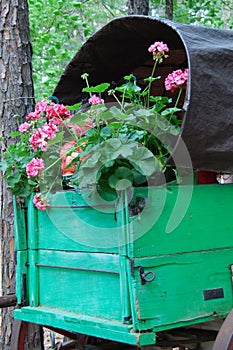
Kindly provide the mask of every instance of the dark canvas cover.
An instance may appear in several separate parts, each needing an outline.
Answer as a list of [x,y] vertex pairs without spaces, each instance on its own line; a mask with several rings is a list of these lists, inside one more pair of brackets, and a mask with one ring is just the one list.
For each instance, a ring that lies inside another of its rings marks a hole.
[[[89,73],[91,86],[103,82],[119,81],[125,75],[145,64],[151,55],[147,50],[154,41],[163,41],[168,44],[171,54],[169,72],[187,66],[189,70],[189,80],[183,104],[184,116],[180,134],[174,148],[174,154],[180,151],[180,137],[184,141],[191,157],[193,168],[224,172],[233,172],[233,63],[233,30],[222,30],[183,24],[144,16],[129,16],[115,19],[94,34],[81,48],[67,66],[56,87],[54,93],[62,103],[71,105],[83,99],[82,89],[85,85],[80,76],[84,73]],[[176,59],[176,53],[184,51],[185,60]]]

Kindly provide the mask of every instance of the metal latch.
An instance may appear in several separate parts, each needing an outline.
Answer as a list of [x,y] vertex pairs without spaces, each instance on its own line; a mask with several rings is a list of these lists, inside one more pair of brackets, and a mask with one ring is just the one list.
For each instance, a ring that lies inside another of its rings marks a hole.
[[147,282],[151,282],[154,281],[155,277],[155,273],[153,271],[149,271],[145,272],[143,267],[140,267],[139,270],[141,280],[141,284],[143,285]]

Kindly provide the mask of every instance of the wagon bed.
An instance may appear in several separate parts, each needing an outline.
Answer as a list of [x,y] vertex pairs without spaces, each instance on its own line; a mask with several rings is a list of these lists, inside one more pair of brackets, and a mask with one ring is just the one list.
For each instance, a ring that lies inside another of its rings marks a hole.
[[[188,65],[190,72],[188,87],[182,101],[184,112],[181,133],[174,141],[173,157],[182,169],[187,170],[187,165],[182,148],[185,143],[192,168],[183,184],[179,185],[140,187],[122,193],[119,201],[108,203],[90,195],[90,189],[58,192],[50,195],[50,207],[42,213],[35,209],[31,198],[25,205],[15,200],[15,232],[17,259],[17,298],[18,306],[14,313],[15,319],[22,320],[24,326],[34,323],[57,329],[73,337],[78,348],[114,348],[119,342],[125,346],[142,347],[152,346],[152,349],[192,348],[201,344],[202,349],[210,349],[220,327],[227,315],[232,319],[231,311],[233,302],[232,281],[233,248],[232,231],[232,184],[222,186],[218,184],[200,185],[193,181],[192,172],[201,169],[223,173],[233,172],[232,122],[232,92],[230,83],[232,68],[232,32],[191,26],[140,16],[115,19],[87,41],[67,67],[53,94],[63,103],[71,105],[83,99],[81,73],[89,72],[92,85],[105,81],[119,82],[121,77],[130,72],[144,75],[152,63],[145,52],[151,42],[158,39],[167,42],[172,51],[166,65],[161,66],[159,74],[164,77],[170,69]],[[224,337],[220,335],[214,350],[230,350],[232,346],[231,334],[227,325],[228,335]],[[20,327],[12,349],[26,350],[24,333]],[[92,343],[93,338],[102,340]]]

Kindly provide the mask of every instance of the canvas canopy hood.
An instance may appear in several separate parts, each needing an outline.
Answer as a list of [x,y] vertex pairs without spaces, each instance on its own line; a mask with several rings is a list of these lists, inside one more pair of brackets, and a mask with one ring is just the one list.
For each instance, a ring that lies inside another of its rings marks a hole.
[[[233,172],[233,59],[233,31],[213,29],[182,24],[164,20],[160,20],[144,16],[129,16],[115,19],[101,29],[88,40],[77,53],[66,68],[59,81],[54,93],[61,103],[72,105],[83,99],[82,88],[86,85],[80,75],[84,73],[89,73],[89,79],[91,86],[104,82],[119,82],[124,75],[134,73],[139,79],[150,75],[148,68],[152,68],[151,55],[148,51],[148,47],[156,41],[166,42],[170,50],[169,56],[159,68],[158,74],[163,78],[176,69],[189,67],[189,77],[187,89],[182,103],[184,112],[180,135],[174,147],[174,154],[180,151],[180,137],[184,141],[191,157],[193,168],[225,172]],[[160,96],[165,93],[163,82],[156,91]]]

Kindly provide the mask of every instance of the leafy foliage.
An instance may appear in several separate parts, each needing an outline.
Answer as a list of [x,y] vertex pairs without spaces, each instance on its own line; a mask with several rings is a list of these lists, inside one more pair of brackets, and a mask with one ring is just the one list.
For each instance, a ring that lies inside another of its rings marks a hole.
[[[33,72],[36,101],[51,95],[65,67],[81,46],[91,35],[110,20],[123,15],[127,15],[127,10],[126,3],[119,0],[85,0],[87,1],[67,0],[29,0],[30,27],[33,50]],[[189,23],[196,25],[229,29],[233,29],[232,16],[233,9],[231,0],[201,0],[197,2],[192,0],[173,0],[173,19],[178,22]],[[166,17],[165,12],[166,4],[165,0],[151,0],[150,3],[151,14],[153,9],[156,17]]]
[[[171,151],[167,136],[177,136],[179,132],[179,126],[180,122],[174,114],[181,110],[173,106],[174,102],[166,97],[158,96],[150,96],[150,87],[154,79],[144,79],[149,85],[143,90],[137,84],[136,77],[131,74],[124,77],[125,82],[114,90],[109,90],[109,94],[114,96],[118,104],[105,105],[102,99],[94,95],[88,100],[95,102],[88,110],[79,112],[71,120],[80,125],[84,120],[93,119],[93,127],[86,131],[84,136],[77,139],[75,148],[83,150],[73,160],[70,165],[79,164],[75,173],[71,178],[71,186],[86,187],[91,184],[97,184],[100,191],[115,194],[120,190],[125,189],[131,185],[137,186],[148,182],[148,179],[155,184],[159,173],[166,172],[166,161]],[[90,88],[88,82],[88,75],[84,73],[83,77],[86,81],[88,88],[82,89],[91,95],[97,92],[102,93],[109,89],[109,84],[101,84]],[[162,57],[156,56],[154,68]]]
[[[29,113],[26,117],[27,121],[19,125],[19,131],[8,136],[16,138],[16,143],[7,147],[0,165],[8,184],[11,188],[14,195],[28,197],[32,192],[37,192],[34,198],[34,205],[39,209],[44,210],[49,204],[46,196],[50,192],[61,188],[61,175],[70,177],[70,184],[81,188],[97,184],[100,191],[114,194],[131,186],[142,185],[152,179],[156,179],[162,172],[166,172],[167,166],[166,162],[171,152],[171,139],[179,134],[179,128],[180,122],[175,113],[181,111],[177,107],[182,91],[186,86],[188,78],[188,69],[175,71],[169,74],[165,80],[161,82],[167,91],[179,90],[176,101],[162,96],[151,96],[151,86],[159,77],[154,78],[155,67],[168,57],[169,48],[164,42],[155,42],[147,49],[151,53],[154,61],[151,76],[144,79],[146,84],[143,88],[137,84],[137,78],[131,74],[124,77],[124,83],[112,90],[109,83],[103,83],[96,86],[89,86],[87,72],[81,76],[86,82],[87,87],[82,89],[90,96],[88,100],[89,106],[77,104],[70,109],[78,108],[76,115],[70,114],[69,108],[55,102],[51,99],[43,100],[36,104],[34,112]],[[114,102],[105,103],[100,94],[110,95]]]
[[33,49],[33,73],[36,101],[51,95],[57,82],[65,67],[81,46],[93,33],[113,18],[125,14],[125,9],[119,1],[114,1],[110,0],[106,1],[96,0],[88,1],[66,0],[34,0],[29,0],[30,30]]
[[[173,19],[174,21],[186,23],[196,25],[201,25],[214,28],[231,29],[233,28],[233,8],[231,0],[202,0],[198,1],[188,0],[173,0]],[[150,6],[152,10],[153,8],[153,13],[156,17],[160,17],[164,18],[165,16],[166,1],[156,0],[150,0]]]

